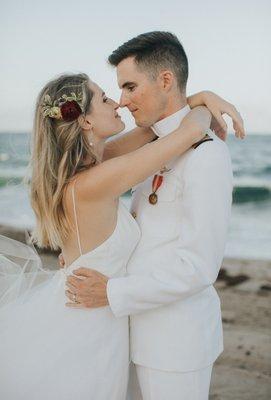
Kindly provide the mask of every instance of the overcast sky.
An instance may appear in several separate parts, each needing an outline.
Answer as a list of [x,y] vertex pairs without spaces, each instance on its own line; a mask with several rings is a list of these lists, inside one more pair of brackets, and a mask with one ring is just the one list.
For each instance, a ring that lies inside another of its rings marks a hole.
[[[118,100],[120,93],[116,82],[115,71],[106,62],[107,56],[119,45],[138,34],[154,30],[166,30],[175,33],[183,44],[189,58],[190,70],[188,94],[205,89],[213,90],[235,104],[245,118],[247,131],[271,133],[271,2],[267,0],[228,0],[224,2],[217,0],[194,1],[170,0],[138,0],[134,2],[119,0],[114,1],[70,0],[28,0],[0,0],[1,11],[0,22],[0,72],[0,131],[28,131],[31,127],[35,99],[39,91],[48,80],[62,72],[85,72],[102,87],[108,95]],[[126,112],[122,112],[129,128],[133,121]]]

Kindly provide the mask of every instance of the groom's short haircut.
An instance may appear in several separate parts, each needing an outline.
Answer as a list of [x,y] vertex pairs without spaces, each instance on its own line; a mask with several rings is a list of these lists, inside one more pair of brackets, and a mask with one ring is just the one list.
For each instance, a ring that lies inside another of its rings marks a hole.
[[180,91],[185,93],[188,76],[188,62],[186,54],[182,45],[176,36],[170,32],[158,31],[154,31],[152,32],[144,33],[126,42],[115,50],[113,52],[108,58],[109,63],[114,66],[116,66],[123,60],[129,57],[133,57],[138,66],[142,70],[146,70],[155,79],[160,71],[163,69],[168,69],[172,71],[176,77]]

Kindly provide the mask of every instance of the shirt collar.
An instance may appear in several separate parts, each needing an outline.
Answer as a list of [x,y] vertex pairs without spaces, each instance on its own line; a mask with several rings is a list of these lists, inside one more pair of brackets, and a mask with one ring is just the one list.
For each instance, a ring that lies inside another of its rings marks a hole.
[[161,137],[165,136],[169,134],[179,127],[180,124],[184,117],[189,113],[190,109],[189,105],[186,105],[186,106],[176,112],[152,125],[151,128],[155,134],[159,137]]

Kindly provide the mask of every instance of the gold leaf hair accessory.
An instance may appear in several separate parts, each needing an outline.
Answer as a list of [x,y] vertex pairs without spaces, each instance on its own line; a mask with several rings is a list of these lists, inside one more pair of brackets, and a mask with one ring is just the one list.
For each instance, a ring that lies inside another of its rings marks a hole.
[[73,91],[69,96],[64,94],[58,99],[53,102],[49,94],[44,95],[44,101],[42,105],[43,111],[43,117],[49,117],[53,119],[63,120],[69,122],[76,120],[82,113],[82,101],[83,97],[81,92],[77,96]]

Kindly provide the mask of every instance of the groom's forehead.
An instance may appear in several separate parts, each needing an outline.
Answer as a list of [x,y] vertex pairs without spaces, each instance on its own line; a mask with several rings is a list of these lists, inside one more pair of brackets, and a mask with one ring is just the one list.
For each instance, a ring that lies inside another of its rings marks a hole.
[[121,89],[125,88],[125,87],[135,83],[139,79],[141,74],[135,62],[133,57],[130,57],[123,60],[118,64],[117,69],[117,76],[118,84]]

